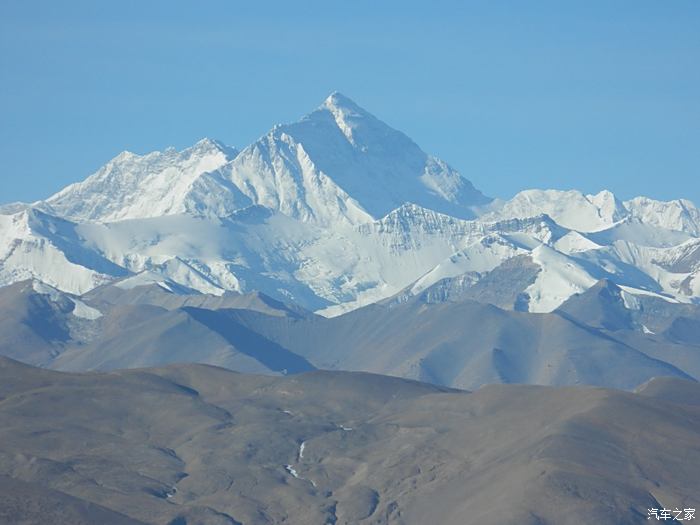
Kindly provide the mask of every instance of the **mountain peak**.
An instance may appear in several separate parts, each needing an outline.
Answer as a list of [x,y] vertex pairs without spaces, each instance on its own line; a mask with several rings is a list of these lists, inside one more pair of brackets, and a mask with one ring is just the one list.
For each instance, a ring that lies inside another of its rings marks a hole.
[[[294,146],[285,156],[286,160],[296,158],[302,149],[306,161],[292,169],[292,173],[302,173],[306,170],[317,170],[349,196],[368,214],[377,220],[408,201],[423,207],[462,218],[473,218],[475,214],[472,208],[490,201],[457,172],[441,160],[428,155],[405,134],[393,128],[358,105],[346,95],[336,91],[330,94],[318,108],[297,122],[276,127],[258,147],[261,152],[269,146],[263,142],[270,139],[276,143],[273,149],[283,150]],[[309,187],[297,193],[309,195]],[[288,196],[279,196],[278,201],[290,200]],[[274,172],[274,165],[267,171]]]
[[82,221],[86,220],[104,222],[178,214],[197,210],[201,214],[200,208],[211,208],[225,214],[232,211],[231,199],[236,200],[227,184],[210,174],[231,161],[238,151],[208,137],[179,152],[174,148],[138,155],[127,151],[121,153],[85,180],[69,186],[42,203],[44,207],[49,206],[60,216]]
[[338,128],[343,134],[351,145],[356,147],[359,146],[355,131],[362,122],[373,121],[378,121],[371,114],[356,104],[353,100],[339,92],[335,91],[328,96],[324,102],[319,108],[321,112],[326,111],[330,112]]
[[115,163],[120,162],[126,161],[132,158],[137,157],[138,157],[138,155],[130,151],[126,150],[124,150],[111,159],[110,163],[111,162]]
[[220,149],[224,147],[222,143],[214,139],[208,137],[204,137],[195,143],[191,148],[204,149]]
[[344,94],[335,91],[316,110],[294,123],[279,126],[240,153],[216,140],[207,137],[179,152],[173,149],[141,155],[124,152],[84,181],[75,184],[44,201],[55,209],[58,215],[76,219],[105,222],[188,213],[210,216],[227,216],[240,207],[259,204],[302,220],[322,223],[349,222],[355,224],[380,218],[407,202],[461,218],[474,218],[473,206],[489,201],[446,163],[425,153],[409,137],[373,116]]
[[322,106],[328,109],[342,109],[365,113],[367,113],[351,99],[345,95],[338,91],[334,91],[326,98]]
[[183,153],[188,152],[198,154],[222,153],[230,159],[232,159],[238,153],[236,149],[223,143],[223,142],[211,138],[205,137],[193,145],[182,152]]

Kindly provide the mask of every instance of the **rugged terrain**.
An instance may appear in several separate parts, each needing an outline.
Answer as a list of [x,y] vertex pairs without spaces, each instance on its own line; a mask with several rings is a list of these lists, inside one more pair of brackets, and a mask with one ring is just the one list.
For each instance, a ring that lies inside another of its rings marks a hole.
[[688,379],[700,378],[699,308],[695,305],[673,304],[651,297],[639,311],[625,308],[623,290],[608,281],[602,281],[584,293],[571,298],[553,313],[535,313],[506,310],[459,293],[444,298],[439,284],[414,297],[367,306],[330,319],[279,303],[261,294],[212,296],[206,295],[181,295],[155,285],[137,287],[127,290],[107,285],[79,298],[35,282],[25,281],[0,289],[0,354],[34,365],[66,371],[106,370],[191,362],[210,364],[244,372],[283,375],[319,369],[373,372],[430,382],[438,385],[470,389],[491,383],[519,383],[549,385],[585,384],[630,389],[656,376],[673,376]]
[[506,201],[485,196],[453,168],[340,93],[333,93],[315,110],[293,123],[280,125],[242,150],[206,138],[188,149],[137,154],[124,151],[92,175],[43,200],[0,206],[0,523],[217,525],[224,524],[610,524],[645,523],[649,508],[696,508],[700,481],[700,210],[687,200],[619,199],[608,191],[525,190]]
[[645,522],[648,508],[695,508],[700,490],[700,386],[680,379],[655,379],[632,393],[587,387],[486,386],[472,393],[371,374],[316,371],[288,377],[245,375],[199,364],[106,373],[68,374],[34,368],[0,358],[0,521],[14,523],[90,523],[223,524],[312,523],[495,524],[629,524]]
[[[507,201],[486,197],[447,163],[422,151],[409,137],[387,125],[340,93],[333,93],[321,106],[295,123],[275,126],[270,132],[240,151],[208,138],[180,152],[173,149],[141,155],[125,151],[89,177],[44,200],[29,204],[17,203],[0,207],[0,286],[32,278],[79,296],[107,283],[120,282],[124,288],[146,283],[171,283],[179,292],[212,294],[261,292],[276,300],[291,303],[329,317],[399,295],[414,295],[441,281],[450,280],[452,289],[478,286],[482,297],[497,297],[503,307],[533,312],[550,312],[604,278],[624,287],[630,305],[639,296],[652,296],[674,303],[696,304],[700,295],[700,211],[686,199],[664,202],[642,197],[622,201],[606,190],[590,196],[577,191],[525,190]],[[508,280],[508,296],[492,288]],[[513,281],[502,268],[517,270]]]

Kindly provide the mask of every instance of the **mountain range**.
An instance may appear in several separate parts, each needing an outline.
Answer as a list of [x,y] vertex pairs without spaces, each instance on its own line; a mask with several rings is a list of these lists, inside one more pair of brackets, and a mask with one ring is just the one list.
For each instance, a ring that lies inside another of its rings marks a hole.
[[207,138],[180,152],[171,149],[141,156],[125,151],[89,177],[38,203],[5,205],[0,216],[0,285],[33,278],[66,292],[81,295],[106,282],[172,282],[189,291],[211,294],[260,292],[329,317],[388,298],[400,292],[417,293],[440,280],[466,276],[475,284],[508,259],[525,254],[540,271],[523,290],[517,306],[532,312],[548,312],[605,277],[623,287],[630,296],[655,295],[671,302],[697,303],[700,295],[700,211],[686,200],[662,202],[640,197],[623,202],[607,191],[587,196],[578,191],[526,190],[507,201],[488,199],[447,163],[423,152],[415,143],[339,93],[334,93],[317,109],[294,124],[275,126],[269,133],[241,151]]
[[700,210],[687,200],[664,202],[642,197],[621,201],[609,191],[524,190],[509,200],[487,198],[457,171],[337,92],[317,109],[293,124],[280,125],[241,151],[207,138],[182,151],[119,154],[94,174],[42,201],[0,206],[0,519],[1,523],[216,525],[310,524],[645,524],[653,509],[695,509],[700,488]]
[[190,148],[138,155],[124,151],[83,182],[76,183],[41,202],[8,204],[0,208],[0,354],[32,364],[65,370],[113,369],[196,361],[248,372],[283,374],[323,368],[383,373],[468,389],[492,382],[562,385],[581,383],[630,389],[657,375],[700,378],[700,210],[686,200],[663,202],[641,197],[622,202],[606,190],[590,196],[577,191],[524,190],[507,201],[486,197],[447,163],[423,152],[415,143],[339,93],[334,93],[317,109],[293,124],[279,125],[242,151],[206,138]]
[[646,523],[651,509],[695,509],[700,488],[700,389],[697,382],[666,378],[652,380],[633,392],[586,387],[550,387],[519,385],[489,385],[471,393],[390,377],[348,372],[315,371],[284,377],[250,375],[197,364],[104,373],[64,373],[34,368],[0,356],[0,523],[27,523],[136,525],[146,523],[168,525],[360,524],[535,525],[544,523],[615,525]]

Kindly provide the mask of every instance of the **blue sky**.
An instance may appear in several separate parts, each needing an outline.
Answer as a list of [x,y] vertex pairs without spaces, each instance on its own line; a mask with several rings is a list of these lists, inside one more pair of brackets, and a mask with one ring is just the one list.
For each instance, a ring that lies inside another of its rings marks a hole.
[[241,148],[266,132],[274,123],[291,121],[312,110],[333,90],[339,90],[389,124],[405,132],[427,151],[442,157],[489,196],[507,197],[524,188],[577,188],[590,193],[607,187],[624,198],[640,194],[663,199],[686,197],[700,205],[700,5],[697,0],[562,1],[381,1],[326,2],[146,1],[122,0],[118,2],[2,0],[0,12],[0,202],[42,199],[69,183],[81,180],[123,149],[141,153],[173,145],[180,149],[207,135]]

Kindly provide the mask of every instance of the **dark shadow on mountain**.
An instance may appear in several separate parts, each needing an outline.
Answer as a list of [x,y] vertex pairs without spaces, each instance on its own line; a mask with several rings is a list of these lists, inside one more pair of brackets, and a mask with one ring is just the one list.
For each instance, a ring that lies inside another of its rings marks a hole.
[[700,345],[700,320],[682,316],[675,319],[664,333],[668,337],[673,341],[680,344]]
[[610,259],[617,266],[619,271],[614,274],[607,271],[605,269],[584,257],[585,253],[577,255],[570,255],[571,258],[593,277],[599,280],[607,280],[617,284],[650,291],[663,294],[663,290],[659,284],[648,275],[633,265],[617,259]]
[[47,300],[45,296],[37,295],[33,295],[27,298],[28,308],[28,315],[21,322],[33,331],[47,342],[53,342],[64,343],[70,341],[70,333],[65,325],[65,321],[60,318],[60,309],[58,305],[53,305]]
[[223,337],[240,352],[255,359],[273,371],[284,373],[298,373],[317,369],[304,358],[265,338],[236,322],[214,311],[188,307],[184,307],[183,311],[187,312],[192,318]]
[[606,333],[602,330],[585,324],[573,317],[565,311],[555,310],[553,314],[563,318],[590,334],[620,345],[620,349],[624,350],[641,357],[645,360],[652,362],[666,369],[669,376],[673,376],[688,380],[695,381],[695,378],[673,365],[664,361],[650,356],[628,344],[623,340]]
[[626,307],[622,295],[622,290],[614,283],[607,279],[602,279],[583,293],[575,294],[558,307],[555,313],[564,314],[588,326],[614,331],[619,330],[633,330],[635,326],[631,310]]

